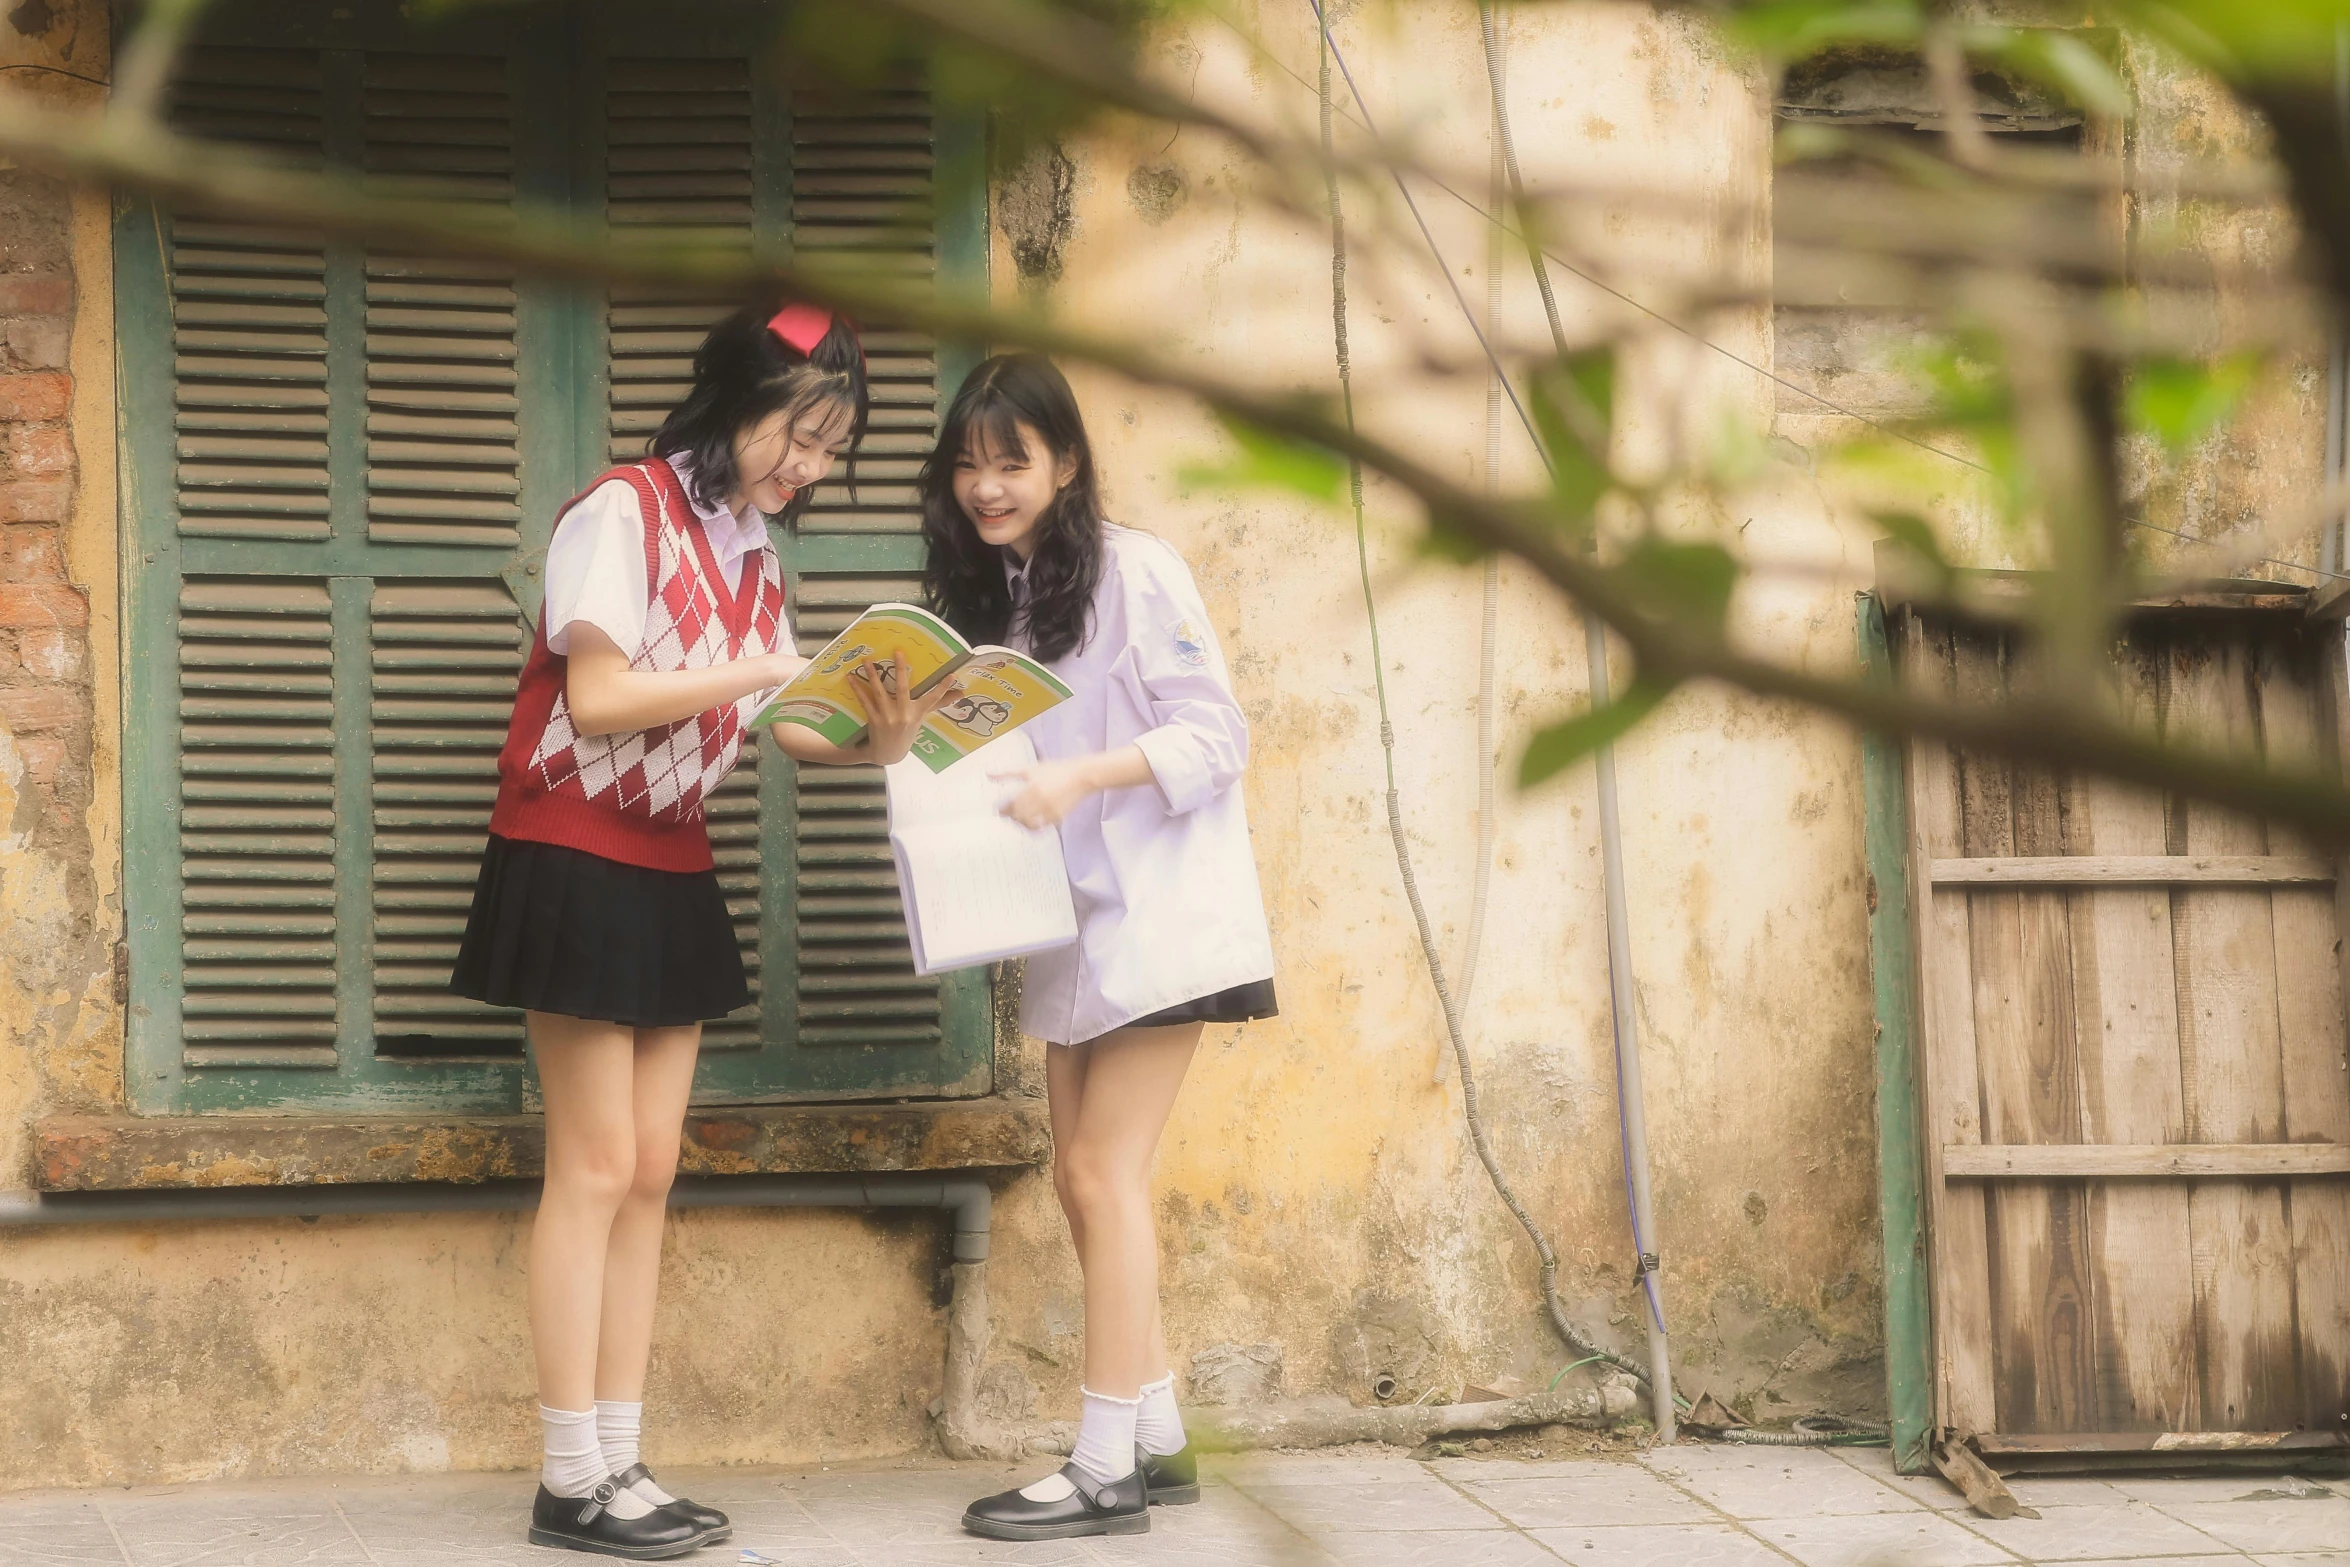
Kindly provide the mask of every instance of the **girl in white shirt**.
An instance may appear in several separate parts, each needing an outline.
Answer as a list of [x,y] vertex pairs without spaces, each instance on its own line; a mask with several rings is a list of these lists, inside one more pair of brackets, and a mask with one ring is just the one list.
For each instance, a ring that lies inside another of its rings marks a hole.
[[1049,359],[1026,354],[994,357],[976,368],[958,393],[921,480],[931,602],[966,638],[1017,645],[1049,665],[1075,694],[1027,726],[1039,758],[1006,810],[1023,824],[1059,831],[1079,920],[1078,943],[1027,960],[1022,1027],[1046,1040],[1056,1185],[1084,1275],[1086,1337],[1081,1428],[1070,1464],[1037,1484],[973,1503],[964,1526],[988,1537],[1027,1540],[1148,1530],[1147,1503],[1197,1500],[1197,1476],[1178,1412],[1158,1304],[1158,1248],[1148,1183],[1158,1141],[1205,1026],[1274,1015],[1273,960],[1240,789],[1249,733],[1203,604],[1181,556],[1153,536],[1103,521],[1093,456],[1071,388]]

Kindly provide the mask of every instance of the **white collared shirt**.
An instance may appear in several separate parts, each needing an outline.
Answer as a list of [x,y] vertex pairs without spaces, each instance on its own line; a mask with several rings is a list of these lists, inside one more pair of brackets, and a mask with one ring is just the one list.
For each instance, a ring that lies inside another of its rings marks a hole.
[[[646,569],[644,525],[635,488],[625,480],[613,479],[596,487],[560,516],[548,548],[542,616],[550,652],[567,654],[569,627],[583,622],[594,626],[633,657],[643,642],[650,593]],[[737,589],[746,557],[770,543],[765,518],[749,506],[739,515],[718,506],[706,506],[694,496],[689,459],[679,456],[666,459],[679,479],[704,531],[729,590]],[[794,647],[786,605],[783,648]]]
[[[1075,694],[1025,726],[1041,759],[1066,758],[1138,745],[1149,762],[1155,784],[1096,793],[1076,807],[1059,828],[1081,932],[1077,943],[1027,959],[1021,1022],[1027,1032],[1061,1044],[1090,1040],[1153,1012],[1274,975],[1273,953],[1249,837],[1241,780],[1248,754],[1248,730],[1202,601],[1183,559],[1166,543],[1136,530],[1105,523],[1105,559],[1087,642],[1050,666]],[[1026,648],[1027,633],[1016,615],[1011,645]],[[1007,555],[1007,577],[1026,575]]]

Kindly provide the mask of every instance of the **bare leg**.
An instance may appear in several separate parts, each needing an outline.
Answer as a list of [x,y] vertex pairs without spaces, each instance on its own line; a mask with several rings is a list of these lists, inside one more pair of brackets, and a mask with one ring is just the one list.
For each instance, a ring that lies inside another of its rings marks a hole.
[[594,1396],[606,1400],[641,1403],[652,1334],[668,1196],[679,1158],[681,1130],[695,1071],[701,1024],[635,1031],[632,1110],[634,1161],[632,1181],[612,1223],[603,1277],[601,1330],[595,1366]]
[[[1082,1269],[1085,1252],[1084,1216],[1072,1196],[1066,1172],[1068,1167],[1057,1152],[1075,1144],[1093,1045],[1047,1047],[1048,1104],[1055,1156],[1054,1169],[1055,1188]],[[1170,1371],[1162,1319],[1154,1290],[1150,1332],[1146,1348],[1144,1382],[1156,1381]]]
[[[1048,1080],[1056,1138],[1055,1181],[1071,1220],[1085,1283],[1086,1332],[1085,1386],[1116,1398],[1136,1398],[1143,1383],[1165,1373],[1165,1348],[1158,1317],[1158,1255],[1149,1180],[1158,1142],[1202,1033],[1201,1024],[1181,1027],[1119,1030],[1074,1052],[1056,1048],[1049,1059]],[[1083,1054],[1083,1064],[1062,1064],[1062,1055]]]
[[527,1023],[545,1102],[546,1168],[543,1192],[531,1233],[528,1296],[541,1403],[554,1409],[587,1410],[593,1402],[608,1249],[613,1223],[634,1177],[636,1135],[631,1115],[635,1050],[634,1031],[625,1026],[532,1012]]

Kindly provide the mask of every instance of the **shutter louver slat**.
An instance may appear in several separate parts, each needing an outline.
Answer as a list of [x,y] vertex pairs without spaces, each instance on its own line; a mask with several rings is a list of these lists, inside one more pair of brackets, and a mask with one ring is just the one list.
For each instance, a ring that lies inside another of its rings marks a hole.
[[[170,219],[168,247],[175,380],[179,533],[187,537],[286,540],[321,540],[328,534],[326,253],[319,239],[269,227],[195,215]],[[175,128],[195,137],[239,141],[246,150],[303,167],[318,167],[324,140],[324,92],[318,56],[304,51],[199,49],[191,52],[172,94]]]
[[336,1067],[336,1029],[333,684],[329,593],[324,583],[307,579],[193,578],[180,592],[182,1053],[189,1067]]
[[496,764],[524,655],[519,609],[494,581],[404,582],[378,584],[372,596],[371,722],[374,736],[371,802],[375,1054],[400,1059],[519,1056],[523,1048],[522,1016],[452,995],[447,986],[464,928],[497,784]]
[[[368,538],[376,542],[468,545],[511,551],[521,538],[516,289],[511,274],[493,266],[441,258],[371,253],[366,260],[366,305]],[[495,57],[370,55],[365,65],[364,166],[373,189],[504,207],[514,198],[513,109],[504,61]]]

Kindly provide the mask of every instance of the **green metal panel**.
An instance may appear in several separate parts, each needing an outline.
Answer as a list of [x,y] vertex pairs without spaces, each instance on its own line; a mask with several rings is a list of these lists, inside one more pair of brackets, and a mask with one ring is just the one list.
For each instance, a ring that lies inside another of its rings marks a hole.
[[[576,291],[334,245],[254,268],[274,242],[224,224],[205,234],[127,202],[116,213],[126,615],[126,846],[131,935],[130,1102],[141,1111],[518,1108],[526,1085],[513,1018],[444,995],[432,978],[453,944],[499,726],[493,687],[510,688],[520,635],[539,602],[544,545],[560,504],[606,464],[613,379],[604,301]],[[773,13],[750,5],[465,15],[419,30],[386,2],[330,12],[237,6],[210,15],[186,102],[215,134],[239,134],[247,103],[276,103],[278,149],[393,174],[440,173],[439,148],[478,145],[487,100],[511,99],[511,189],[527,195],[600,204],[609,160],[606,75],[619,62],[742,62],[774,26]],[[802,857],[837,859],[842,840],[805,841],[793,768],[774,756],[713,809],[713,828],[767,984],[750,1028],[715,1028],[702,1091],[719,1099],[984,1093],[992,1080],[992,1019],[984,973],[951,976],[942,987],[888,972],[887,943],[828,947],[803,977],[798,916]],[[784,546],[796,591],[815,579],[824,614],[910,591],[922,557],[897,486]],[[751,223],[762,251],[789,253],[795,192],[791,96],[762,86],[753,97]],[[930,246],[945,276],[984,288],[984,180],[972,180],[941,210]],[[848,777],[833,777],[827,831],[844,823],[869,862],[879,819]],[[923,429],[947,364],[879,342],[875,359],[923,375]],[[977,125],[936,129],[937,165],[979,168]],[[182,228],[203,275],[175,310],[172,254]],[[476,151],[450,175],[499,179]],[[310,117],[284,120],[287,83]],[[899,418],[897,467],[916,430]],[[736,818],[760,824],[738,848]]]
[[[974,111],[941,112],[937,121],[937,243],[940,287],[945,294],[979,304],[987,302],[989,237],[987,124],[984,116]],[[938,358],[941,414],[970,372],[985,355],[985,344],[955,339],[941,345]]]
[[[1929,1270],[1923,1203],[1924,1172],[1919,1079],[1920,1028],[1908,848],[1908,795],[1901,741],[1870,731],[1862,736],[1866,860],[1869,874],[1869,927],[1876,1024],[1876,1084],[1886,1320],[1886,1357],[1892,1452],[1898,1472],[1914,1475],[1929,1470],[1933,1388]],[[1894,674],[1882,601],[1871,592],[1857,598],[1859,649],[1865,677],[1891,682]]]
[[178,886],[178,732],[176,683],[159,675],[177,663],[179,543],[169,498],[173,489],[171,327],[161,224],[151,202],[117,197],[114,216],[114,273],[120,446],[118,520],[124,599],[127,674],[124,697],[125,873],[130,976],[126,1040],[126,1099],[134,1110],[154,1114],[174,1107],[180,1069]]

